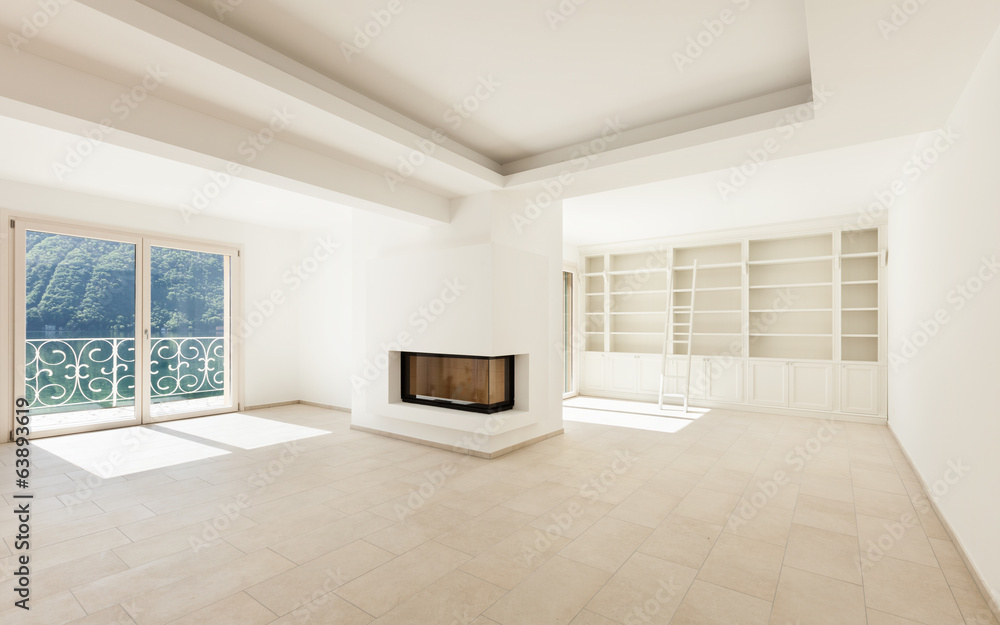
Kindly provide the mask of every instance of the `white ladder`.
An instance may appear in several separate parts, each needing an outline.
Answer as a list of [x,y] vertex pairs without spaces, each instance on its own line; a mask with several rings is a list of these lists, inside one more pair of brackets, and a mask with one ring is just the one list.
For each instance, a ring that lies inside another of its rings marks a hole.
[[[675,284],[672,268],[668,268],[667,309],[661,365],[661,374],[658,398],[658,408],[663,411],[663,397],[679,397],[683,399],[684,413],[688,412],[690,382],[691,377],[693,328],[697,281],[697,260],[695,260],[692,267],[691,296],[689,306],[674,306]],[[671,343],[685,343],[687,360],[685,374],[667,374],[667,358]],[[667,380],[684,380],[683,393],[663,393]],[[686,311],[688,316],[688,322],[684,324],[674,324],[673,318],[675,311]],[[686,340],[677,340],[676,325],[687,325]]]

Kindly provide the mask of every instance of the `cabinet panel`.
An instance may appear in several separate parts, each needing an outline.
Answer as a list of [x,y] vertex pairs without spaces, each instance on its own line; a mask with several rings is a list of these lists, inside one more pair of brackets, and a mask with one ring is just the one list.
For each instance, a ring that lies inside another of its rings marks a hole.
[[879,410],[878,396],[879,392],[879,370],[878,366],[853,365],[843,365],[841,377],[841,412],[871,415],[877,415]]
[[661,365],[662,359],[658,356],[640,356],[638,359],[638,389],[639,393],[655,394],[659,392],[659,387],[661,375]]
[[605,390],[606,386],[606,356],[602,353],[591,353],[585,352],[582,357],[581,386],[581,390]]
[[759,361],[750,361],[748,377],[749,397],[749,403],[768,406],[787,406],[788,401],[787,374],[787,365],[783,362]]
[[792,363],[789,367],[789,386],[790,390],[789,407],[815,410],[834,410],[834,365],[807,363]]
[[635,355],[629,354],[623,355],[612,355],[610,358],[611,367],[610,376],[610,390],[622,392],[635,392],[637,389],[638,366],[639,360]]
[[743,361],[729,358],[710,358],[705,360],[706,374],[708,380],[707,397],[711,400],[738,403],[743,401],[742,393],[743,387]]

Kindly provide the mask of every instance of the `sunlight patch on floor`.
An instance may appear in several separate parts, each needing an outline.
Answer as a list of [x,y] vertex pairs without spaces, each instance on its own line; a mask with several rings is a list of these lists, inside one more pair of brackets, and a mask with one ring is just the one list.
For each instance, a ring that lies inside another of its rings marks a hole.
[[667,406],[661,411],[656,404],[630,401],[578,396],[563,401],[563,417],[566,421],[615,426],[661,432],[676,433],[710,410],[702,408],[690,408],[686,414],[681,407]]
[[33,440],[31,445],[57,456],[101,478],[111,478],[229,454],[230,452],[143,427],[131,427]]
[[328,431],[251,416],[239,413],[223,414],[158,424],[161,427],[242,449],[253,449],[328,434]]

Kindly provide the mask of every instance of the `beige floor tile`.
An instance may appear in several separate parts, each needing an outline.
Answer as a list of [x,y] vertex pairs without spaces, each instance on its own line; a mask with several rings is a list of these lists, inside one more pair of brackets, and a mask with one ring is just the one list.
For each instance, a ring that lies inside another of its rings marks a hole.
[[229,596],[213,604],[174,621],[169,625],[201,625],[209,623],[213,625],[264,625],[275,620],[276,615],[267,609],[248,595],[242,592]]
[[669,622],[695,577],[696,570],[640,553],[636,553],[621,567],[587,605],[587,610],[621,623],[638,622],[664,625]]
[[902,518],[894,520],[858,515],[857,517],[859,536],[863,562],[881,557],[887,556],[937,568],[939,564],[933,550],[918,521],[914,515],[907,514]]
[[730,517],[740,499],[738,494],[727,493],[706,489],[699,486],[695,488],[684,497],[674,510],[674,514],[691,518],[716,525],[724,525]]
[[854,501],[857,514],[890,519],[898,519],[905,514],[916,514],[908,496],[860,488],[854,488]]
[[[31,596],[36,600],[67,591],[90,580],[100,578],[120,572],[129,568],[111,551],[105,551],[76,560],[52,567],[35,573],[31,579]],[[0,584],[0,597],[14,597],[15,579],[11,577]]]
[[867,611],[868,625],[921,625],[920,623],[907,619],[875,610],[869,609]]
[[421,590],[457,568],[470,559],[469,555],[435,542],[430,542],[396,558],[344,585],[335,591],[338,595],[373,616],[381,616]]
[[560,556],[612,573],[616,571],[628,559],[650,534],[651,530],[647,527],[612,518],[604,517],[559,552]]
[[930,538],[929,541],[933,550],[950,586],[978,590],[978,587],[954,544],[949,540]]
[[681,498],[685,496],[702,480],[702,475],[689,473],[670,468],[665,468],[658,473],[643,486],[646,489]]
[[535,516],[498,506],[457,526],[453,529],[437,537],[435,541],[473,556],[477,555],[509,536],[535,519]]
[[852,469],[852,480],[855,488],[860,488],[902,495],[906,495],[907,491],[899,477],[895,472],[875,471],[860,469]]
[[231,595],[246,589],[293,567],[293,563],[268,550],[261,550],[207,572],[191,576],[135,598],[131,603],[132,609],[129,613],[138,625],[163,625],[209,606]]
[[270,549],[297,564],[301,564],[339,548],[390,525],[392,521],[368,512],[360,512],[293,538],[271,545]]
[[578,494],[578,489],[552,482],[544,482],[527,488],[517,495],[505,501],[500,505],[513,510],[534,516],[540,515],[552,508],[554,504],[560,503]]
[[389,481],[364,490],[342,496],[322,504],[349,515],[353,515],[398,497],[407,495],[415,489],[413,485],[398,481]]
[[573,497],[546,512],[533,521],[529,525],[536,528],[571,539],[577,538],[594,524],[598,520],[610,512],[615,506],[611,504],[582,497]]
[[462,565],[461,569],[490,583],[508,589],[512,589],[572,541],[567,538],[532,527],[525,527],[484,551],[474,558]]
[[848,535],[793,523],[783,564],[805,571],[858,585],[862,584],[861,565],[857,538]]
[[853,493],[854,485],[849,477],[814,476],[810,477],[804,476],[799,486],[799,494],[846,502],[853,502]]
[[103,531],[34,550],[32,554],[32,559],[36,572],[42,570],[77,560],[84,557],[119,547],[130,542],[117,528]]
[[300,509],[292,509],[283,517],[262,524],[254,523],[252,527],[238,532],[229,533],[225,536],[227,541],[246,553],[250,553],[327,525],[345,517],[343,513],[324,506],[319,505]]
[[22,625],[50,625],[68,623],[86,616],[86,613],[76,600],[70,591],[60,593],[36,600],[29,600],[29,610],[24,610],[18,607],[13,606],[13,599],[9,597],[4,602],[0,608],[0,623]]
[[484,615],[502,625],[537,625],[541,623],[560,624],[569,623],[594,596],[611,576],[606,572],[557,556],[549,560],[538,570],[485,611]]
[[66,625],[135,625],[134,621],[120,605],[116,605],[111,607],[70,622]]
[[430,585],[383,616],[374,621],[377,625],[418,625],[464,623],[469,623],[504,595],[507,591],[461,571],[453,571]]
[[197,554],[189,551],[169,556],[110,575],[84,582],[72,589],[81,604],[88,612],[95,612],[176,582],[189,576],[209,571],[227,563],[240,559],[244,554],[230,545],[221,541],[215,541]]
[[979,589],[953,588],[953,594],[961,612],[964,617],[967,624],[980,625],[996,625],[996,621]]
[[363,540],[358,540],[346,546],[275,576],[246,590],[248,594],[277,615],[284,615],[330,592],[393,559],[392,554]]
[[271,625],[365,625],[374,621],[373,617],[344,599],[331,592],[308,603],[272,622]]
[[750,483],[753,476],[752,472],[744,471],[740,471],[723,467],[715,466],[707,472],[701,481],[698,486],[702,488],[739,495],[742,495]]
[[749,595],[769,601],[773,599],[785,551],[783,547],[729,534],[723,533],[718,539],[698,575],[699,579]]
[[786,625],[790,623],[799,623],[812,625],[866,625],[865,593],[862,586],[849,583],[786,566],[782,571],[770,620],[771,625]]
[[[570,625],[619,625],[619,623],[588,610],[582,610],[570,623]],[[481,625],[492,625],[495,621],[490,621],[487,623]],[[471,625],[480,625],[477,620]]]
[[857,524],[853,504],[846,502],[800,494],[796,507],[793,522],[799,524],[855,536],[857,535]]
[[743,499],[738,505],[725,526],[725,532],[783,547],[787,542],[794,512],[793,510],[775,506],[769,503],[759,508],[755,507],[751,501]]
[[633,493],[609,512],[607,516],[621,520],[652,528],[657,527],[677,505],[681,501],[680,497],[672,496],[641,488]]
[[771,602],[740,593],[697,579],[692,585],[671,621],[669,625],[730,625],[737,623],[744,625],[766,625],[771,611]]
[[638,551],[695,569],[700,569],[711,551],[723,529],[722,525],[714,525],[672,513],[646,540],[639,548]]
[[430,504],[411,513],[408,508],[398,516],[403,520],[366,536],[365,540],[395,554],[401,554],[440,535],[469,520],[471,516],[466,513],[439,505]]
[[240,515],[218,517],[169,532],[150,537],[115,549],[115,553],[132,568],[175,554],[186,552],[199,552],[209,544],[217,540],[256,526],[255,522]]
[[863,573],[867,606],[873,609],[918,621],[927,625],[963,625],[964,620],[941,570],[889,557],[885,557],[865,569]]

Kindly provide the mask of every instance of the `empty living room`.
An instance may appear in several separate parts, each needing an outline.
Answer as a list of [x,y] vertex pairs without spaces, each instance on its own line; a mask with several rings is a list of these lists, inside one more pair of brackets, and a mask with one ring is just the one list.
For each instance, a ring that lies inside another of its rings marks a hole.
[[0,624],[12,625],[999,625],[1000,609],[1000,21],[999,0],[423,0],[4,0],[0,13]]

